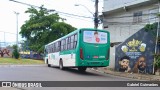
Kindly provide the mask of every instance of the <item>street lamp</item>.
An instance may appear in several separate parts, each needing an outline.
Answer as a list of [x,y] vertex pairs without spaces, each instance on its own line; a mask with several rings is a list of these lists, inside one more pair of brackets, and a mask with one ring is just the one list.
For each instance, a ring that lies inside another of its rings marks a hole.
[[94,13],[92,13],[85,5],[79,4],[75,4],[75,6],[82,6],[86,9],[89,11],[87,12],[90,12],[94,17]]
[[19,13],[17,12],[13,12],[16,14],[16,18],[17,30],[16,35],[17,33],[16,38],[16,43],[18,47],[18,17]]
[[97,29],[98,27],[99,20],[98,19],[98,4],[99,0],[95,0],[95,13],[92,13],[85,5],[79,4],[75,4],[75,6],[83,6],[85,8],[93,15],[94,19],[94,28]]

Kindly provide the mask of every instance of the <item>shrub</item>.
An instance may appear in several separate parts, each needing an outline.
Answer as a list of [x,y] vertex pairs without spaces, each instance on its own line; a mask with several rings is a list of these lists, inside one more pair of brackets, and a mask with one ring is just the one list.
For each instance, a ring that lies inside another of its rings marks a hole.
[[18,46],[17,45],[13,45],[13,50],[14,48],[13,53],[14,54],[12,54],[14,58],[18,59],[20,55],[18,51]]

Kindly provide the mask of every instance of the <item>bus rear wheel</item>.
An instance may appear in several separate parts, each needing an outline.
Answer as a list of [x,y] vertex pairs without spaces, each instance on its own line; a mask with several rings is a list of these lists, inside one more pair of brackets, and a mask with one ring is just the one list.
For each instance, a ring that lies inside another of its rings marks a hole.
[[64,69],[63,65],[63,61],[61,59],[59,62],[59,67],[62,71]]
[[48,64],[48,59],[47,62],[47,66],[50,67],[51,67],[51,64]]
[[78,67],[78,70],[81,72],[85,72],[87,68],[88,67]]

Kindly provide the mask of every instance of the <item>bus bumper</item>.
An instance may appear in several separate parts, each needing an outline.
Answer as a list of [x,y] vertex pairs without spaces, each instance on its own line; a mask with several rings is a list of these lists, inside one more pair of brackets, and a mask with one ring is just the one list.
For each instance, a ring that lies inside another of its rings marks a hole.
[[109,60],[104,60],[94,61],[86,60],[82,60],[75,66],[79,66],[92,67],[104,67],[109,66]]

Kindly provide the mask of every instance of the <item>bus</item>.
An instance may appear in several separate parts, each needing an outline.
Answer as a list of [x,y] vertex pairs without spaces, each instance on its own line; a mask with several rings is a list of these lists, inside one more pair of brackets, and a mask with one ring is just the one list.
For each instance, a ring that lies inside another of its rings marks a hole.
[[58,67],[62,70],[65,68],[78,68],[79,71],[84,71],[88,68],[99,67],[104,67],[109,66],[110,58],[110,34],[108,31],[104,30],[88,28],[82,28],[77,30],[76,30],[54,41],[46,45],[45,44],[44,56],[45,54],[44,60],[48,67],[54,66]]

